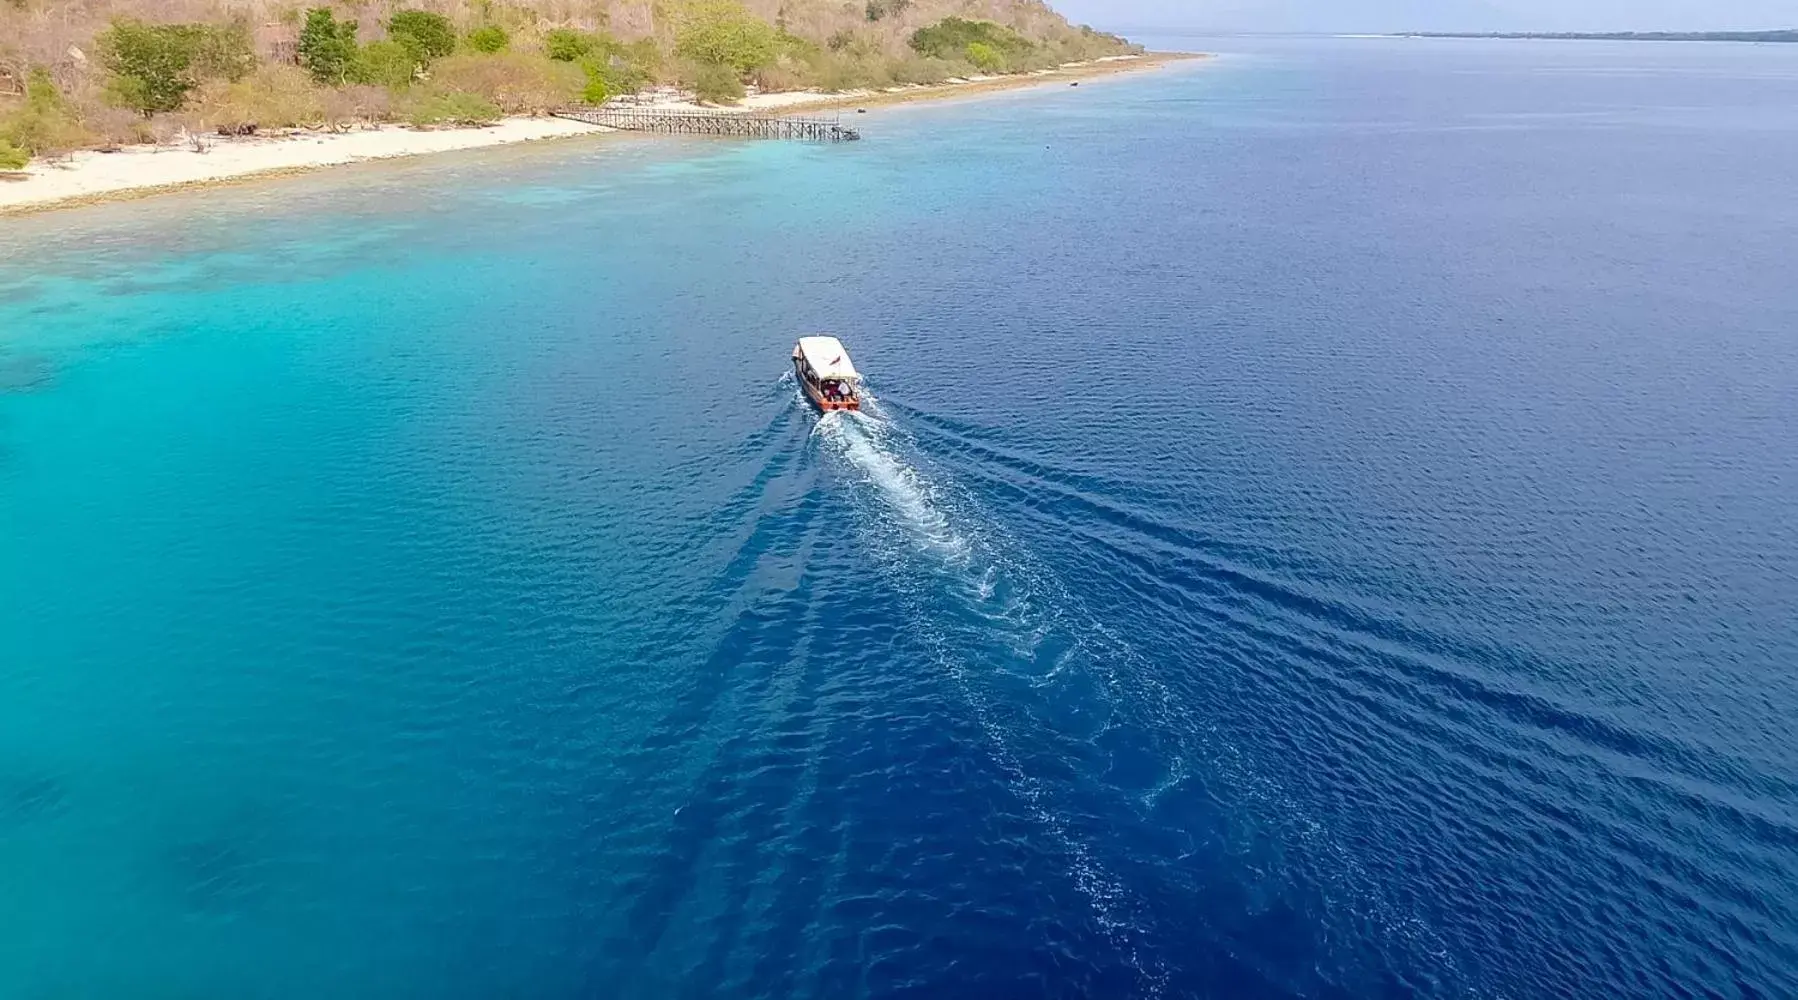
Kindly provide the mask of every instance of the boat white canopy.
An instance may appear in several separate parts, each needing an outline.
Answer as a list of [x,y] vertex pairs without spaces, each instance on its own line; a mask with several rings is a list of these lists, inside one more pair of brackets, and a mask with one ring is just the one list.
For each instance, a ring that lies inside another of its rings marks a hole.
[[837,338],[829,336],[808,336],[799,339],[797,347],[799,354],[818,378],[857,380],[859,376],[843,346]]

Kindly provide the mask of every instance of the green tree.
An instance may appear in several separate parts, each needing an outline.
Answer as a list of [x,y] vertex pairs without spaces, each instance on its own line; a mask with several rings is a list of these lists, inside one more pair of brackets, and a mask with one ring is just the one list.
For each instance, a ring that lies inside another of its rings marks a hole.
[[108,87],[114,102],[149,115],[179,109],[190,90],[204,78],[240,79],[255,65],[247,28],[240,23],[221,25],[181,24],[150,25],[129,19],[114,22],[97,40],[103,63],[114,76]]
[[32,70],[27,79],[25,102],[13,114],[0,121],[0,143],[22,153],[27,157],[66,152],[84,145],[91,137],[71,109],[46,69],[40,67]]
[[340,85],[347,82],[357,51],[357,23],[351,20],[338,22],[329,8],[314,8],[307,11],[297,46],[300,63],[319,84]]
[[654,39],[645,38],[621,45],[614,58],[619,63],[632,75],[634,82],[628,89],[635,91],[655,78],[663,66],[663,52]]
[[945,59],[968,58],[968,46],[978,43],[989,47],[1009,59],[1026,54],[1034,48],[1032,43],[1012,29],[990,21],[980,21],[951,17],[913,33],[909,41],[910,47],[923,55]]
[[587,104],[596,105],[604,104],[613,95],[606,81],[603,76],[596,75],[590,72],[586,84],[581,93],[581,100]]
[[406,86],[412,82],[417,73],[419,62],[417,55],[411,47],[394,40],[371,42],[356,52],[348,72],[348,78],[355,83],[371,84],[394,88]]
[[971,42],[967,45],[965,53],[968,61],[983,72],[996,72],[1002,70],[1005,65],[1005,59],[1002,53],[991,45],[981,42]]
[[0,170],[13,171],[22,169],[29,164],[31,156],[28,152],[19,148],[4,140],[0,140]]
[[411,9],[397,12],[390,19],[387,26],[390,39],[404,45],[413,52],[417,62],[426,63],[452,54],[456,46],[456,33],[448,18],[440,14],[421,10]]
[[469,34],[467,40],[470,48],[477,52],[488,54],[498,53],[506,49],[510,40],[506,30],[496,25],[489,25],[475,30]]
[[592,36],[595,42],[593,53],[577,61],[590,82],[599,81],[608,96],[638,92],[653,79],[660,67],[661,55],[653,40],[645,39],[630,43],[622,43],[601,34]]
[[731,66],[715,63],[699,64],[688,82],[696,97],[701,101],[714,104],[730,104],[741,100],[746,93],[741,76]]
[[601,48],[601,40],[592,34],[573,29],[557,28],[547,33],[544,38],[544,52],[551,59],[564,62],[575,62],[583,60],[592,55]]
[[751,13],[740,0],[695,0],[683,11],[677,36],[676,53],[695,62],[728,67],[741,75],[773,63],[779,53],[779,37],[774,27]]
[[222,24],[195,24],[174,26],[184,33],[191,52],[190,71],[196,80],[219,79],[237,82],[254,70],[257,64],[248,25],[240,20]]
[[29,110],[39,112],[58,112],[66,106],[63,98],[48,70],[42,67],[32,68],[26,82],[25,95],[25,107]]

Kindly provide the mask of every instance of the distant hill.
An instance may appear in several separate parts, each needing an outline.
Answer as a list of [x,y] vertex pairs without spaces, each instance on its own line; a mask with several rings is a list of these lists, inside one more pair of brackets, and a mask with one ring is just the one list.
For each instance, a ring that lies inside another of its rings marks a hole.
[[1042,0],[336,0],[0,0],[0,170],[34,156],[223,128],[241,131],[396,119],[423,125],[478,122],[671,83],[708,100],[728,104],[752,85],[764,91],[874,89],[983,74],[1020,73],[1141,50],[1119,37],[1072,24]]
[[1755,42],[1762,43],[1798,43],[1798,29],[1762,31],[1668,32],[1613,32],[1591,33],[1565,32],[1471,33],[1429,32],[1406,33],[1405,37],[1572,40],[1655,41]]
[[[556,27],[604,32],[624,41],[652,39],[672,48],[681,18],[690,10],[720,7],[718,0],[339,0],[335,2],[296,0],[0,0],[0,70],[19,78],[30,65],[55,67],[79,64],[96,37],[113,21],[123,18],[155,23],[241,23],[250,27],[260,57],[273,62],[291,58],[306,11],[315,6],[334,10],[339,19],[356,22],[361,42],[380,40],[394,12],[417,8],[444,16],[461,32],[497,23],[528,40]],[[818,44],[851,39],[894,56],[904,56],[911,33],[949,17],[992,21],[1013,29],[1029,41],[1050,47],[1089,42],[1098,33],[1076,27],[1043,0],[729,0],[772,26]]]

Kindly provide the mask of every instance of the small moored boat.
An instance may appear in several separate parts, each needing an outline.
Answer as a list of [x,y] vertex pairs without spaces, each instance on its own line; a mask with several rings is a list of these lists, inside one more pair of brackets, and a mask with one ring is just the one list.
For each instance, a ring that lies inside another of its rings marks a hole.
[[796,375],[809,398],[823,411],[860,410],[859,375],[840,341],[831,336],[810,336],[799,338],[792,355]]

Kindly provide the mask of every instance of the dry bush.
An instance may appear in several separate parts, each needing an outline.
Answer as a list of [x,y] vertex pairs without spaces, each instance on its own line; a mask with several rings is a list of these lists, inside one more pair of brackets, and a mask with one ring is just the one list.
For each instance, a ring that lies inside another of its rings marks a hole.
[[345,130],[359,123],[373,123],[389,120],[393,115],[394,95],[384,87],[369,85],[351,85],[323,91],[324,120],[334,130]]
[[387,88],[365,85],[350,85],[338,88],[320,87],[304,71],[292,66],[265,66],[238,84],[209,84],[202,87],[184,115],[191,129],[232,131],[249,125],[261,129],[308,128],[325,127],[343,131],[357,124],[384,121],[392,115],[393,99]]
[[879,89],[894,85],[892,70],[895,60],[876,52],[848,53],[826,53],[814,60],[808,74],[812,85],[827,92]]
[[533,53],[504,52],[495,54],[465,54],[448,57],[433,64],[429,72],[431,87],[442,91],[472,94],[485,99],[507,114],[537,114],[574,102],[585,84],[585,76],[578,67]]
[[887,74],[894,85],[924,85],[941,83],[951,78],[971,76],[976,72],[970,64],[914,55],[909,58],[894,61],[888,65]]
[[145,143],[153,140],[149,125],[142,115],[128,109],[115,107],[98,102],[90,104],[83,102],[82,107],[82,120],[92,137],[93,144],[101,148],[115,148],[122,145]]
[[835,93],[878,88],[884,84],[864,66],[840,61],[831,61],[820,65],[815,81],[817,88],[826,92]]
[[145,141],[159,145],[168,145],[176,143],[189,131],[189,122],[183,114],[156,114],[145,122],[144,131]]
[[94,138],[81,119],[79,112],[55,84],[47,71],[39,69],[31,72],[25,82],[23,98],[8,98],[0,108],[0,140],[10,148],[39,157],[60,156],[92,144]]
[[785,65],[776,65],[756,71],[754,77],[758,90],[764,93],[773,93],[803,90],[811,85],[811,74]]
[[326,90],[316,85],[305,71],[289,65],[264,65],[238,82],[210,81],[200,86],[189,100],[186,116],[197,128],[212,129],[253,125],[265,129],[318,126],[326,121]]
[[465,126],[490,124],[501,117],[501,110],[486,98],[460,91],[440,91],[428,85],[410,89],[400,102],[396,112],[415,127],[426,128],[444,125]]

